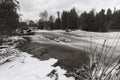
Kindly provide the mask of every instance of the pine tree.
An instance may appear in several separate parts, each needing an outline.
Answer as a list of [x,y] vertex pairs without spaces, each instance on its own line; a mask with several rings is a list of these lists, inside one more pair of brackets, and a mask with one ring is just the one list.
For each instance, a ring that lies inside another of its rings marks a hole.
[[72,10],[71,8],[71,10],[68,14],[68,28],[71,29],[78,29],[79,25],[78,19],[78,15],[74,7]]
[[45,25],[45,23],[41,18],[38,22],[38,29],[44,29]]
[[67,11],[63,11],[61,18],[62,22],[62,28],[60,28],[64,30],[68,28],[68,12]]
[[48,14],[47,10],[44,10],[44,12],[41,12],[39,16],[40,18],[38,24],[38,28],[41,29],[48,29]]
[[90,31],[96,31],[95,22],[95,17],[94,10],[90,11],[89,13],[85,12],[81,15],[80,22],[83,30]]
[[11,32],[17,28],[19,27],[19,15],[17,13],[18,6],[19,2],[17,1],[16,0],[17,3],[14,2],[14,0],[3,0],[3,1],[0,5],[0,28],[1,32],[6,33]]
[[48,26],[49,24],[49,29],[53,30],[54,28],[54,20],[52,15],[50,15],[48,23],[49,22]]
[[103,9],[102,8],[100,12],[96,14],[95,21],[95,26],[96,26],[98,31],[102,32],[106,32],[107,30],[106,23],[106,19],[105,10]]
[[29,27],[36,27],[38,25],[32,20],[30,20],[29,23]]
[[60,12],[57,12],[58,17],[55,21],[55,29],[61,29],[61,21],[60,16]]
[[110,28],[113,29],[120,29],[120,10],[118,10],[114,12],[113,15],[113,21]]
[[87,25],[88,23],[87,24],[88,16],[87,12],[83,12],[85,13],[82,13],[80,17],[81,29],[84,30],[88,31],[88,27],[90,26]]
[[109,8],[107,11],[106,16],[107,20],[106,18],[106,27],[109,29],[111,26],[113,22],[113,17],[112,10]]
[[96,31],[95,20],[95,15],[94,10],[91,10],[88,14],[88,26],[90,31]]

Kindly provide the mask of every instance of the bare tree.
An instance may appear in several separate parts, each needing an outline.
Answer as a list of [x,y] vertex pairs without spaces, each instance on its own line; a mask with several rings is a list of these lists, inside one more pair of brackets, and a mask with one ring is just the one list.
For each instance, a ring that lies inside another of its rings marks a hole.
[[48,13],[45,9],[45,11],[40,13],[40,16],[41,20],[46,21],[47,21],[48,15]]

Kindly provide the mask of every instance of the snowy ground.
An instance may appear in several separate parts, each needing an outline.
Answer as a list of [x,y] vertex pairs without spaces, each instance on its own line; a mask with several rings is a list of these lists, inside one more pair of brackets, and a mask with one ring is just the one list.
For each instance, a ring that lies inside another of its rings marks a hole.
[[55,67],[57,68],[50,66],[53,65],[55,63],[56,63],[57,60],[53,59],[52,59],[45,61],[41,61],[35,58],[31,57],[32,56],[26,53],[20,53],[19,57],[13,58],[11,59],[15,59],[10,62],[8,62],[2,65],[0,65],[0,80],[55,80],[56,76],[55,75],[51,76],[53,77],[51,78],[47,76],[53,69],[57,70],[56,74],[58,74],[58,79],[61,80],[75,80],[72,78],[68,78],[63,75],[67,72],[59,67]]
[[[19,44],[17,41],[19,41],[23,39],[24,38],[16,37],[11,37],[7,39],[4,39],[8,41],[7,42],[0,46],[6,46],[6,48],[2,49],[0,49],[0,80],[56,80],[54,79],[58,78],[58,80],[74,80],[74,78],[70,77],[71,78],[67,78],[64,74],[66,73],[66,70],[62,69],[59,67],[53,67],[52,65],[56,63],[57,61],[56,59],[52,59],[52,58],[48,60],[44,61],[42,61],[36,58],[32,57],[33,56],[27,53],[23,52],[22,52],[15,48],[16,45]],[[55,70],[54,74],[49,74],[54,70]],[[15,43],[16,41],[18,43]],[[8,44],[11,43],[11,45]]]

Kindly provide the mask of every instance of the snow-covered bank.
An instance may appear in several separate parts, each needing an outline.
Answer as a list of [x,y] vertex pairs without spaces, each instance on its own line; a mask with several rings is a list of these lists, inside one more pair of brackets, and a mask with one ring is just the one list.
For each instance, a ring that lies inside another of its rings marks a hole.
[[51,78],[47,76],[54,68],[57,72],[56,72],[58,76],[58,80],[75,80],[72,78],[68,78],[63,75],[67,72],[59,67],[55,67],[57,68],[50,66],[53,65],[55,63],[56,63],[57,60],[53,59],[50,59],[46,61],[41,61],[35,58],[31,57],[31,55],[21,52],[23,53],[20,53],[19,57],[14,58],[14,60],[10,62],[8,62],[2,65],[0,65],[0,79],[2,80],[55,80],[54,77],[55,79],[55,75],[54,74],[52,78]]
[[[53,67],[52,65],[56,63],[58,61],[55,59],[51,59],[44,61],[42,61],[34,57],[31,57],[33,56],[27,53],[19,51],[21,50],[16,49],[16,45],[17,46],[24,42],[22,37],[10,37],[6,39],[5,38],[5,43],[4,43],[0,46],[4,48],[0,49],[0,80],[55,80],[57,78],[59,80],[74,80],[74,78],[70,77],[71,78],[67,78],[64,74],[66,73],[66,70],[62,69],[59,67]],[[54,74],[50,74],[52,70],[55,70]],[[49,73],[50,75],[48,76]]]
[[8,60],[14,57],[17,57],[19,55],[20,51],[17,49],[15,48],[18,46],[22,44],[23,42],[24,44],[25,39],[23,39],[23,38],[18,36],[14,36],[14,37],[3,38],[3,42],[0,46],[0,64],[2,64],[6,62],[6,61],[10,61]]

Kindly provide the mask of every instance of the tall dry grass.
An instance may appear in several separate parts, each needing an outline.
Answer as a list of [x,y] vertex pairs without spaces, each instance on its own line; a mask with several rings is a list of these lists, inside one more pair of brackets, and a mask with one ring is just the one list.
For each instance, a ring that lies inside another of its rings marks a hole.
[[[90,67],[88,72],[90,76],[89,79],[90,80],[120,80],[120,53],[119,55],[115,57],[116,53],[116,48],[117,48],[119,43],[120,37],[118,34],[115,38],[115,39],[112,43],[108,43],[108,38],[104,40],[104,42],[100,50],[100,47],[98,51],[97,45],[93,50],[92,48],[92,44],[93,46],[92,38],[90,42],[92,43],[90,43],[91,45],[90,50],[92,54],[91,59],[91,63],[92,63]],[[106,45],[110,44],[109,45],[109,46]],[[115,45],[114,46],[114,47],[111,46]]]
[[[82,67],[78,68],[76,68],[75,72],[73,72],[69,73],[69,75],[74,77],[75,79],[76,80],[120,80],[120,53],[119,55],[115,57],[114,55],[116,55],[116,50],[118,47],[119,42],[120,38],[120,37],[118,34],[115,38],[115,40],[111,43],[108,42],[109,39],[108,38],[104,40],[103,44],[102,44],[100,49],[99,45],[97,45],[95,46],[93,41],[91,36],[90,39],[90,45],[89,50],[91,54],[91,65],[89,67],[88,69],[84,64]],[[85,50],[89,49],[84,45]],[[108,45],[109,43],[109,47]],[[114,44],[114,48],[113,46]]]

